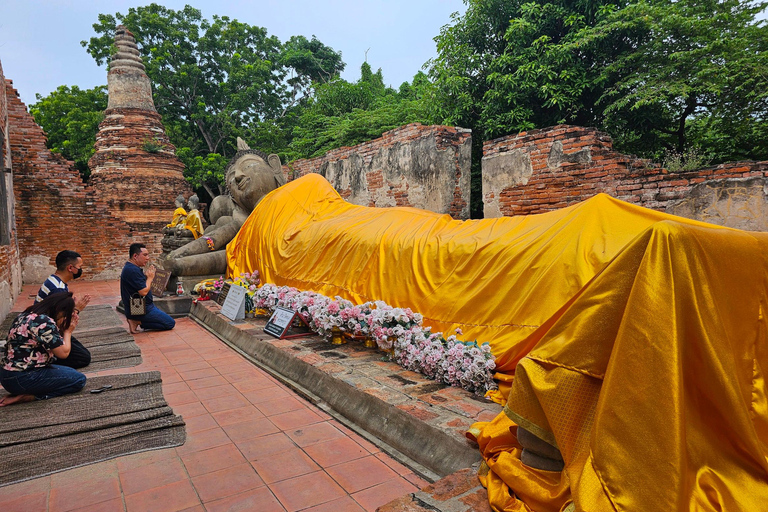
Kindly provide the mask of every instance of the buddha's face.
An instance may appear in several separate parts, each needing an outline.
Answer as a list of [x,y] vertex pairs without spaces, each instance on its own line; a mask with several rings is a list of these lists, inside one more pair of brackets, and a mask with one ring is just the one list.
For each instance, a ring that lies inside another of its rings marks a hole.
[[234,202],[246,212],[250,213],[262,197],[277,187],[272,169],[269,164],[256,154],[245,154],[229,170],[226,177],[228,189]]

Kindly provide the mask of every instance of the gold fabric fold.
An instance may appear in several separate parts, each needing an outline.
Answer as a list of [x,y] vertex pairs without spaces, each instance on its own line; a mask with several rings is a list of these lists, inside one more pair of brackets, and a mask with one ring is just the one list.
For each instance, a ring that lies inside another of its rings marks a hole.
[[259,270],[262,281],[346,298],[357,303],[379,299],[397,307],[408,307],[424,315],[424,324],[450,334],[460,327],[464,339],[491,343],[501,384],[509,384],[519,359],[530,351],[536,342],[528,337],[568,301],[635,236],[657,221],[671,216],[625,203],[601,194],[581,204],[540,215],[464,221],[411,207],[373,208],[353,205],[343,200],[322,176],[312,173],[276,189],[261,200],[227,249],[229,275]]
[[[489,342],[496,359],[500,391],[491,397],[509,396],[505,411],[492,422],[475,424],[468,434],[477,439],[487,467],[480,475],[495,511],[763,510],[768,500],[768,409],[765,380],[768,357],[766,322],[768,279],[768,235],[722,228],[649,210],[600,195],[574,206],[542,215],[465,221],[410,208],[367,208],[346,203],[321,176],[312,174],[278,188],[259,203],[227,250],[230,275],[258,270],[263,281],[357,301],[380,300],[424,314],[424,324],[447,333],[461,327],[464,338]],[[517,424],[561,449],[566,469],[557,473],[534,470],[520,463]]]
[[[657,222],[634,240],[537,334],[537,346],[519,363],[506,408],[506,420],[514,421],[560,449],[566,464],[561,477],[569,481],[569,496],[577,510],[597,511],[634,510],[694,511],[705,510],[763,510],[768,502],[768,438],[764,373],[768,360],[764,312],[768,285],[768,234],[717,229],[672,221]],[[491,469],[514,493],[535,481],[535,470],[510,480],[507,467],[497,470]],[[513,443],[515,429],[497,432],[481,430],[500,445]],[[497,456],[494,451],[482,450],[486,461]],[[549,488],[542,486],[539,493],[546,496]],[[511,450],[513,461],[507,464],[520,464]],[[499,511],[507,505],[493,505]]]
[[174,212],[173,217],[171,222],[165,226],[169,228],[177,226],[180,223],[184,221],[187,215],[186,209],[179,207]]

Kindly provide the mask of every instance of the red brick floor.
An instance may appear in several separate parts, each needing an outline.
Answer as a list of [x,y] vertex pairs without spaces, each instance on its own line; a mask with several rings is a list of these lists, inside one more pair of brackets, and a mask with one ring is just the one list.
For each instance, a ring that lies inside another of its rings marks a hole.
[[[319,512],[372,511],[400,496],[427,485],[425,481],[224,345],[221,341],[191,320],[183,317],[172,331],[140,333],[135,338],[142,351],[143,364],[137,367],[87,374],[91,376],[153,370],[161,371],[165,397],[176,413],[185,418],[188,439],[182,447],[133,454],[0,488],[0,511],[5,512],[115,511],[160,512],[185,511],[296,511]],[[69,288],[76,294],[87,293],[92,296],[91,304],[116,304],[119,299],[118,281],[77,282]],[[37,287],[26,286],[13,307],[18,311],[30,304]]]

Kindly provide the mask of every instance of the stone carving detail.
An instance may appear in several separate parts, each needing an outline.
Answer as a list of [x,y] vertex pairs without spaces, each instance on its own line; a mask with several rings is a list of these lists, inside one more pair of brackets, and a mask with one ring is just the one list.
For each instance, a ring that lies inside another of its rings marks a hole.
[[752,178],[737,178],[714,180],[697,184],[691,188],[688,197],[669,204],[665,212],[685,217],[723,226],[752,231],[768,231],[768,179],[760,177]]

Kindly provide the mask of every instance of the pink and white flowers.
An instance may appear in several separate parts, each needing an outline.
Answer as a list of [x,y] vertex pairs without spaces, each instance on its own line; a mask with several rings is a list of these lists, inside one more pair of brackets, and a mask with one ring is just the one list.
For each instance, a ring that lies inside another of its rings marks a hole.
[[[436,380],[480,394],[497,387],[493,377],[495,362],[488,343],[479,344],[475,341],[460,341],[455,334],[445,338],[442,333],[432,333],[429,327],[422,327],[423,316],[407,308],[395,308],[382,301],[367,302],[361,305],[355,305],[350,301],[337,296],[333,299],[314,292],[302,292],[292,287],[264,284],[254,292],[254,307],[273,310],[278,306],[290,308],[304,315],[312,329],[326,337],[330,337],[333,326],[356,336],[371,336],[382,349],[394,349],[394,361],[409,370],[416,371]],[[463,334],[458,328],[456,334]]]

